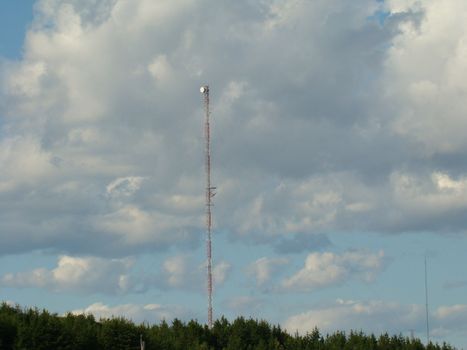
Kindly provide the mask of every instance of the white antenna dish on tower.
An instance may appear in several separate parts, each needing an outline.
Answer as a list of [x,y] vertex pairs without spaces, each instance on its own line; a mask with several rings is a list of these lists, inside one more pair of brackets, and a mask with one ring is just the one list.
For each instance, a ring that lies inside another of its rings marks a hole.
[[206,86],[202,86],[200,89],[201,94],[202,93],[205,93],[207,91],[207,87]]

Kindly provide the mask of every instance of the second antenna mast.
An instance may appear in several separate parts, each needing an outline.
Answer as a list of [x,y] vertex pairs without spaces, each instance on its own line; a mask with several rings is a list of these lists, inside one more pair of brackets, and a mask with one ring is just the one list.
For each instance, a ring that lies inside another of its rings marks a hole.
[[204,130],[205,138],[205,161],[206,183],[205,203],[206,207],[206,229],[207,237],[206,242],[207,264],[207,278],[208,300],[208,324],[209,328],[212,328],[213,322],[212,297],[213,284],[212,281],[212,244],[211,240],[212,230],[212,215],[211,211],[212,203],[212,198],[215,194],[215,187],[211,187],[211,164],[210,141],[210,125],[209,121],[210,117],[209,98],[209,85],[205,85],[200,88],[200,92],[202,93],[204,98],[205,118]]

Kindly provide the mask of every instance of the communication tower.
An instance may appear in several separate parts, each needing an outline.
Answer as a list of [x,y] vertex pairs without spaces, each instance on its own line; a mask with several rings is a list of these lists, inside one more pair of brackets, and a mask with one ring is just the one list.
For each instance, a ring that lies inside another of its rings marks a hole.
[[425,267],[425,298],[426,304],[425,302],[426,316],[426,330],[427,346],[430,342],[429,325],[429,317],[428,298],[428,292],[427,273],[427,263],[426,254],[425,257],[424,263]]
[[212,297],[213,284],[212,281],[212,244],[211,240],[212,230],[212,215],[211,211],[212,203],[212,197],[214,197],[216,188],[211,186],[211,164],[210,141],[210,125],[209,121],[210,117],[209,100],[209,85],[205,85],[200,88],[200,92],[203,93],[205,114],[204,132],[205,140],[205,161],[206,183],[205,201],[206,213],[206,235],[207,233],[206,242],[207,264],[207,279],[208,301],[208,324],[209,328],[212,328],[213,322]]

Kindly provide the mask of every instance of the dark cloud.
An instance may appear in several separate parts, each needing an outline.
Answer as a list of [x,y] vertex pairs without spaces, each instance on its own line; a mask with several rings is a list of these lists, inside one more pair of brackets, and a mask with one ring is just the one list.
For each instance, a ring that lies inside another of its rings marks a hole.
[[322,234],[307,235],[305,234],[296,234],[291,238],[283,238],[276,242],[274,248],[275,252],[282,254],[298,253],[305,252],[309,252],[324,249],[322,248],[327,248],[332,245],[331,241],[329,239],[326,235]]
[[446,289],[455,289],[467,287],[467,280],[460,280],[456,281],[451,281],[447,282],[442,286]]

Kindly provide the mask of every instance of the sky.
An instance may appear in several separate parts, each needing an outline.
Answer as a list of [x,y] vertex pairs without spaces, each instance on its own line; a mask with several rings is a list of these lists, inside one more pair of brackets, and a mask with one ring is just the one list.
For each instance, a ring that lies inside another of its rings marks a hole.
[[99,317],[122,315],[138,322],[193,318],[206,323],[207,309],[205,261],[203,100],[198,87],[209,83],[211,96],[212,182],[217,188],[213,209],[214,317],[252,317],[280,324],[291,332],[306,333],[316,326],[324,332],[354,329],[426,337],[424,260],[427,260],[430,339],[467,349],[467,215],[467,102],[467,3],[463,0],[263,0],[259,1],[159,0],[1,0],[0,9],[0,300],[62,312],[91,313]]

